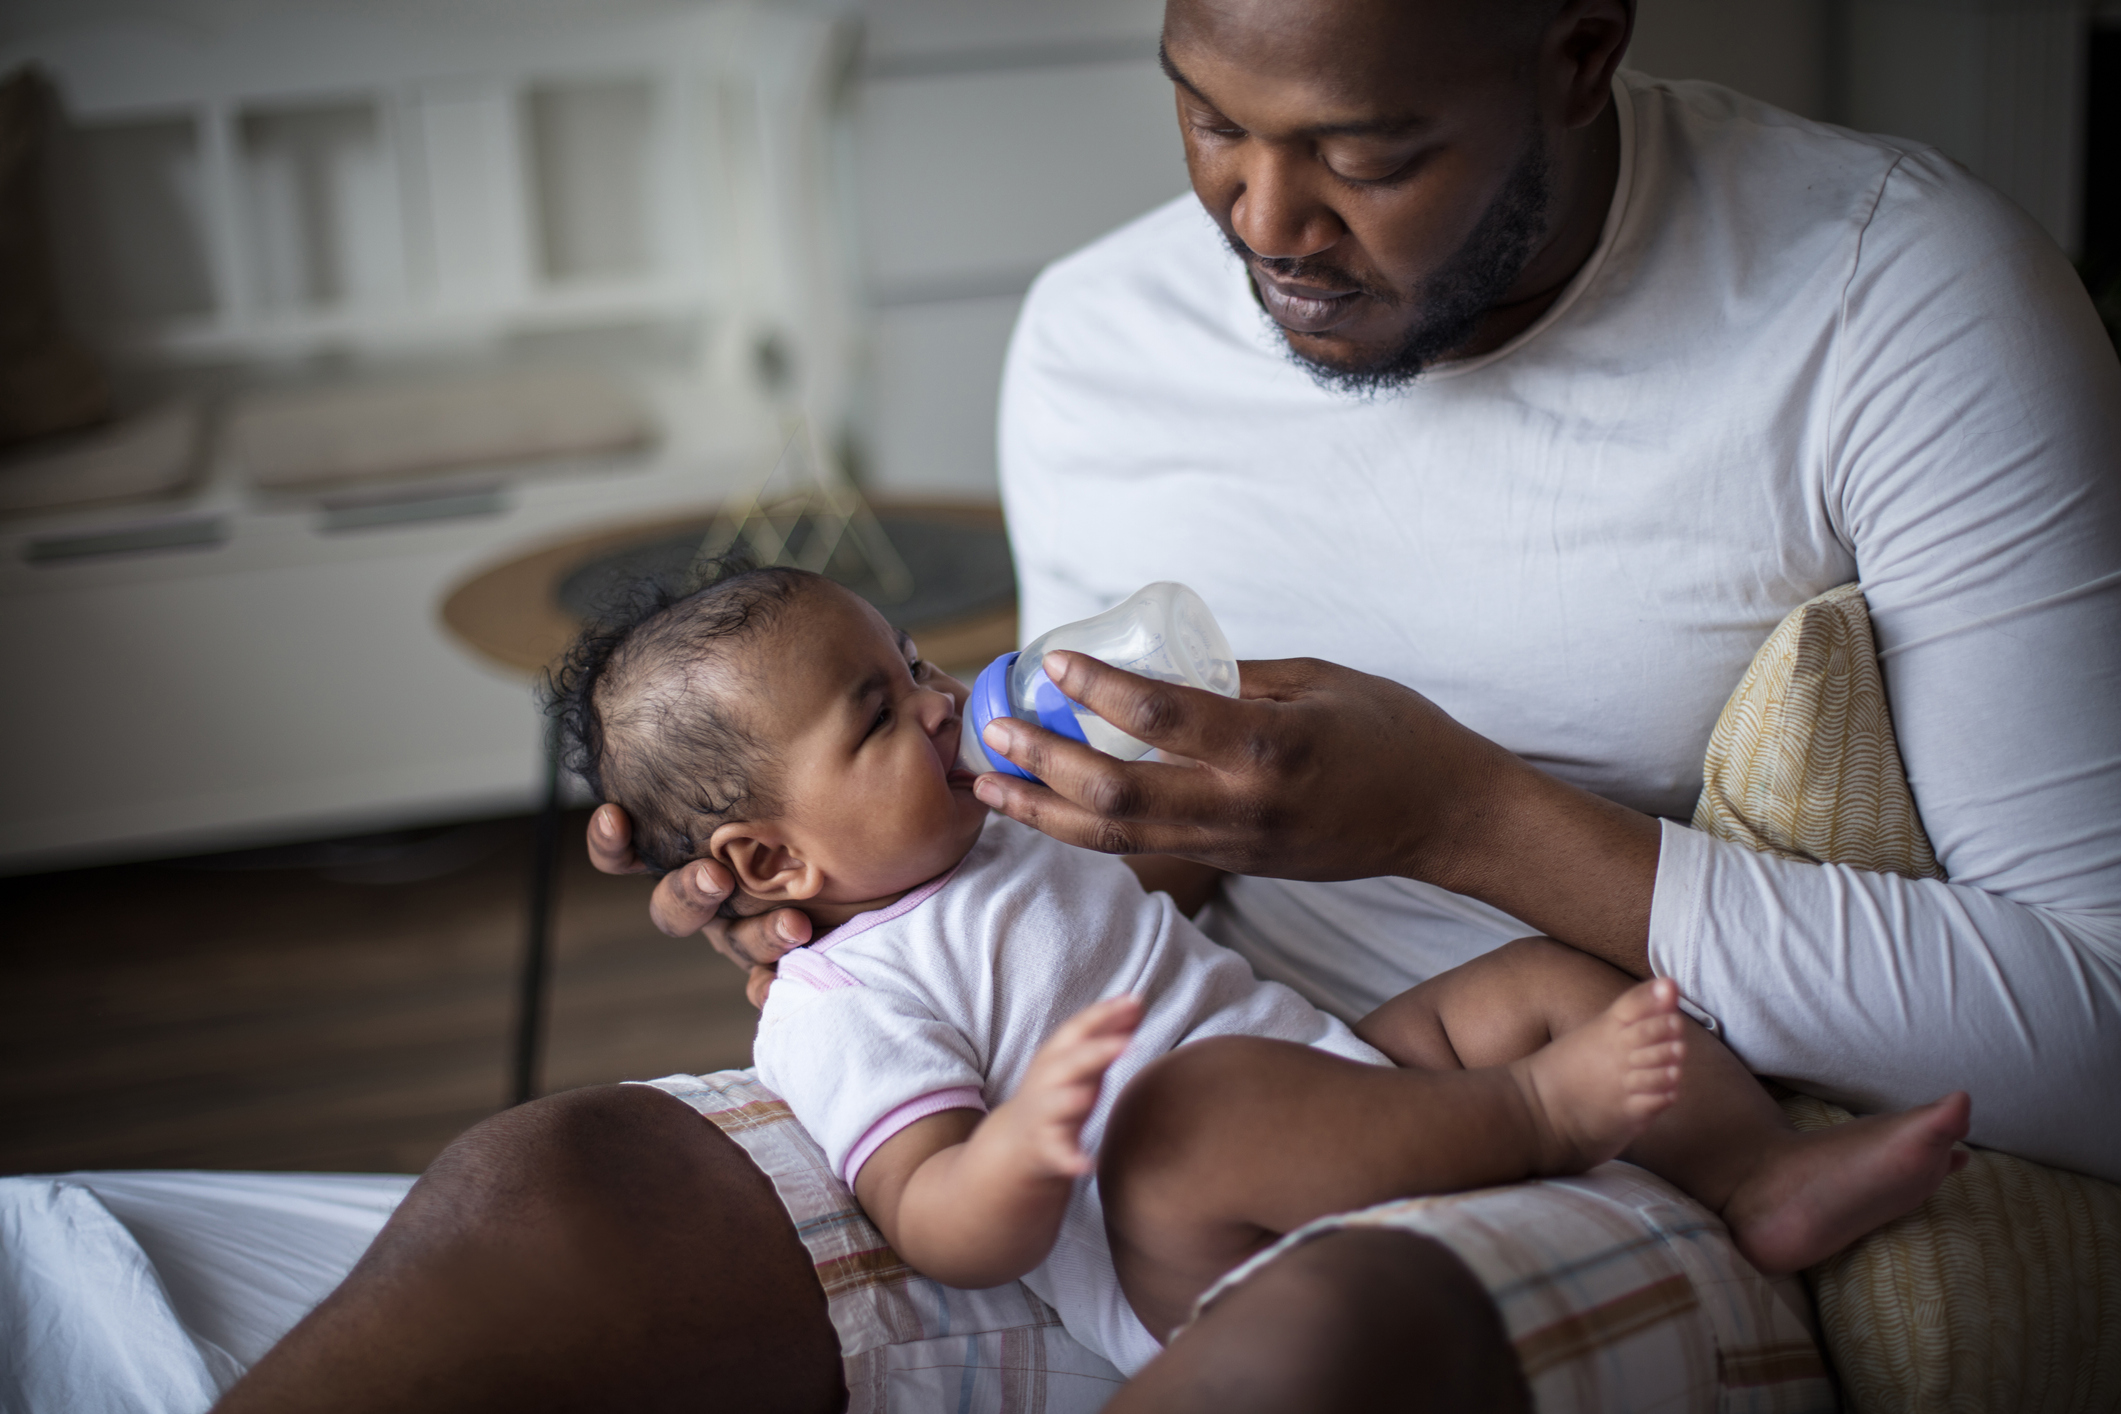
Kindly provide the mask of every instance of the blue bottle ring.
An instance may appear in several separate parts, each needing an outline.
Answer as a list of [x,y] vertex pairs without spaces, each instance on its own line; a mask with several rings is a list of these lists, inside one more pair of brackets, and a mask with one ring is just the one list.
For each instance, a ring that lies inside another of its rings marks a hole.
[[[1007,676],[1020,655],[1014,650],[994,660],[977,676],[967,703],[967,729],[977,734],[989,759],[997,771],[1042,785],[1040,779],[985,746],[984,729],[994,719],[1014,717],[1008,698]],[[1031,683],[1038,724],[1066,738],[1087,744],[1087,739],[1075,713],[1076,705],[1052,683],[1041,668]]]

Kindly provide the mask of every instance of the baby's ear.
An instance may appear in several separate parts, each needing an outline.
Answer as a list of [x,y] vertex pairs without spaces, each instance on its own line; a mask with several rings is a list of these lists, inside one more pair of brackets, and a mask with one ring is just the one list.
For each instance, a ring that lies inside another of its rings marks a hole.
[[740,890],[758,899],[773,902],[797,902],[814,897],[821,891],[824,882],[821,870],[797,857],[777,831],[764,822],[730,822],[718,828],[710,839],[710,852],[729,867]]

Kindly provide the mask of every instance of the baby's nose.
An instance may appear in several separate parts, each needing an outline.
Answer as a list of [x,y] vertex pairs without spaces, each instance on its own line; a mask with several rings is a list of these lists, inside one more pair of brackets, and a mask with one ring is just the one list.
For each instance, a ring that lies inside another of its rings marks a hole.
[[948,694],[932,690],[923,690],[918,711],[926,731],[931,735],[936,735],[947,728],[956,716],[955,704]]

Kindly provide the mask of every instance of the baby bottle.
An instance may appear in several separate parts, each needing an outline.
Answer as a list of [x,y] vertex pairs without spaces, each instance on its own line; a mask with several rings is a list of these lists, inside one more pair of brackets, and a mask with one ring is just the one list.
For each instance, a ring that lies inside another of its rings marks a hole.
[[1060,692],[1042,668],[1044,655],[1051,650],[1074,650],[1140,676],[1203,689],[1234,699],[1239,691],[1239,672],[1226,637],[1198,593],[1175,581],[1149,584],[1109,611],[1051,630],[1023,650],[999,657],[976,678],[965,711],[958,764],[974,772],[996,771],[1031,780],[1038,779],[1000,756],[990,756],[980,739],[987,723],[1006,715],[1032,722],[1122,760],[1134,760],[1151,750],[1148,744],[1123,733]]

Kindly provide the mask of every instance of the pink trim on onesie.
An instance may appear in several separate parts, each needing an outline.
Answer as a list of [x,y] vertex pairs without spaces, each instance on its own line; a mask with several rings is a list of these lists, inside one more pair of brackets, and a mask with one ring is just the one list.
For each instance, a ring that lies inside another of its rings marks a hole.
[[854,1188],[856,1178],[862,1167],[884,1143],[917,1120],[935,1114],[958,1109],[971,1109],[986,1113],[987,1107],[979,1090],[969,1085],[929,1093],[895,1107],[872,1125],[850,1151],[843,1168],[842,1178],[849,1190]]
[[861,981],[827,958],[819,955],[806,946],[795,948],[781,957],[776,969],[779,976],[790,979],[819,991],[861,986]]
[[905,915],[929,899],[951,880],[962,866],[961,860],[959,865],[914,889],[886,908],[860,914],[807,945],[812,952],[821,953],[849,939],[884,923]]
[[[783,955],[777,967],[803,983],[822,991],[863,984],[823,954],[840,943],[910,912],[940,891],[961,869],[961,864],[917,887],[886,908],[860,914],[807,945]],[[852,1148],[842,1170],[843,1180],[851,1191],[861,1168],[884,1143],[918,1119],[955,1109],[988,1110],[978,1088],[963,1085],[927,1094],[900,1104],[873,1123]]]

